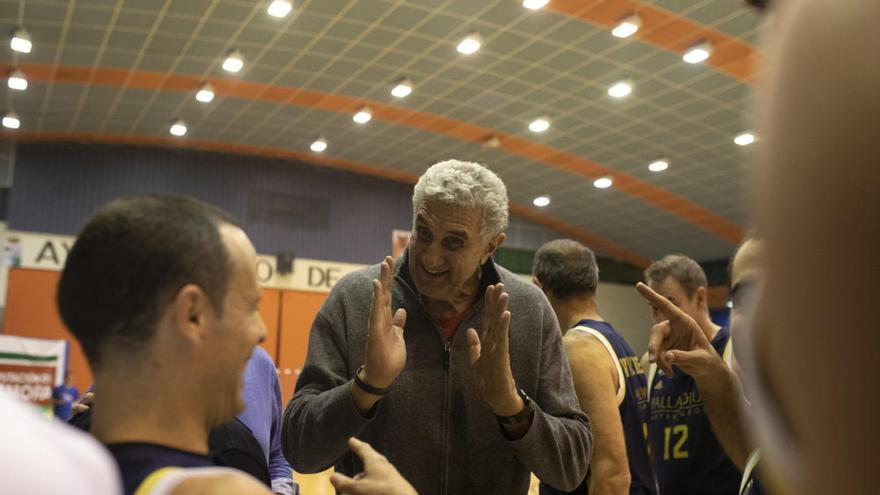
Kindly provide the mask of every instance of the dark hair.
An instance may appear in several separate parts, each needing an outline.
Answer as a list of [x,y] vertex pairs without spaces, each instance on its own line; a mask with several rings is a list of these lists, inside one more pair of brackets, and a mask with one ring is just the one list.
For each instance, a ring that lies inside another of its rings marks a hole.
[[693,297],[699,287],[709,287],[705,273],[698,263],[692,259],[683,255],[677,254],[675,255],[668,255],[657,261],[655,261],[645,270],[644,275],[647,282],[661,283],[669,277],[671,277],[682,286],[688,297]]
[[69,253],[58,285],[57,302],[62,319],[80,343],[93,368],[99,364],[105,349],[135,354],[152,337],[164,308],[184,285],[195,284],[203,289],[214,308],[220,313],[230,278],[230,260],[219,232],[221,224],[238,224],[222,210],[191,198],[167,195],[146,195],[115,200],[102,207],[83,229]]
[[552,292],[555,297],[563,298],[578,294],[595,294],[598,284],[598,269],[595,256],[592,250],[580,243],[570,239],[558,239],[544,244],[538,249],[533,260],[532,273],[546,291]]

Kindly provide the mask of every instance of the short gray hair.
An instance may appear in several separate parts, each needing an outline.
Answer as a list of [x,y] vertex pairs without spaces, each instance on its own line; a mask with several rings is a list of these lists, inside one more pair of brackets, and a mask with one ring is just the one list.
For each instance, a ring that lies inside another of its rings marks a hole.
[[485,240],[505,231],[508,225],[508,198],[505,185],[495,173],[478,163],[455,160],[446,160],[432,165],[419,179],[414,189],[412,200],[414,216],[421,205],[428,201],[435,201],[482,210],[483,218],[481,233]]
[[599,281],[599,271],[594,252],[586,246],[576,241],[569,239],[557,239],[544,244],[538,250],[533,258],[532,274],[540,283],[543,290],[552,292],[555,297],[564,298],[575,295],[586,294],[592,295],[596,293]]
[[707,278],[704,271],[696,261],[684,255],[678,254],[668,255],[657,261],[655,261],[644,271],[646,282],[662,283],[666,278],[671,277],[680,284],[689,298],[694,296],[698,288],[702,287],[708,288]]

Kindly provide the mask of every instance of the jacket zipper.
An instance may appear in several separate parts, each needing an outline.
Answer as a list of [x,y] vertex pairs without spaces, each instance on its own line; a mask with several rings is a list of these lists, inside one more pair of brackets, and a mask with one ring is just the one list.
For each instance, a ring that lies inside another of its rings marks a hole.
[[462,327],[478,310],[479,303],[472,306],[466,313],[459,325],[447,343],[442,330],[430,314],[416,291],[399,275],[394,275],[401,286],[405,287],[416,300],[423,314],[434,326],[444,346],[444,370],[443,401],[441,432],[441,469],[440,494],[448,495],[449,485],[449,422],[451,385],[451,354],[454,341]]

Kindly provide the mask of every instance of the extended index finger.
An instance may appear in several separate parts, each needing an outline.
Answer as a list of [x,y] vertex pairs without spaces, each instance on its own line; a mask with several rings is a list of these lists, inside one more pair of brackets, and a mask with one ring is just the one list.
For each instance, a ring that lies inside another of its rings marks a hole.
[[659,294],[642,282],[636,284],[637,291],[664,316],[664,318],[670,321],[676,321],[682,319],[686,314],[665,297]]
[[369,472],[370,468],[376,461],[384,459],[384,456],[383,456],[372,448],[371,445],[354,437],[351,437],[348,443],[350,450],[356,454],[363,462],[365,472]]

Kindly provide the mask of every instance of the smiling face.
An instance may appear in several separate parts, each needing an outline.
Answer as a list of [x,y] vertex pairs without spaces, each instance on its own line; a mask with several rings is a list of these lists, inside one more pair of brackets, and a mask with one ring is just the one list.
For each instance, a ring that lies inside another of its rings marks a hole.
[[219,425],[242,411],[245,405],[242,395],[243,385],[243,374],[255,346],[266,337],[266,329],[258,313],[261,291],[256,270],[256,255],[254,247],[241,229],[225,224],[220,230],[224,245],[229,255],[231,269],[228,289],[224,299],[222,314],[213,321],[212,330],[206,340],[206,361],[210,361],[210,370],[216,418],[212,420]]
[[442,301],[452,301],[460,297],[469,281],[473,280],[480,267],[503,241],[506,236],[502,233],[487,241],[481,234],[483,224],[482,211],[476,208],[469,208],[441,202],[429,201],[417,208],[414,223],[412,238],[408,247],[409,259],[409,271],[418,291],[427,298]]

